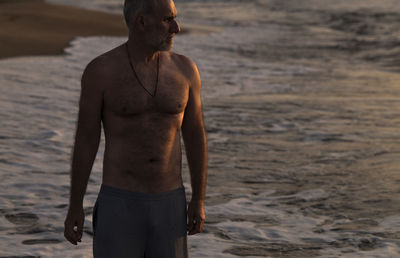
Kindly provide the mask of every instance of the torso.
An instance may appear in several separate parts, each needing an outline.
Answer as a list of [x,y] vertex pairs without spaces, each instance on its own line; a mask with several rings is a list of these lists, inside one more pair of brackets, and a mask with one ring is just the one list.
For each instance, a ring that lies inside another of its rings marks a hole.
[[[104,89],[102,119],[106,142],[103,165],[103,184],[123,189],[142,192],[160,192],[172,190],[182,186],[181,169],[181,152],[180,133],[184,112],[189,96],[189,81],[182,70],[175,54],[168,52],[160,52],[160,58],[159,79],[156,94],[154,98],[139,84],[131,70],[124,48],[121,46],[108,53],[106,58],[113,59],[112,76],[105,82]],[[150,84],[151,80],[143,80],[143,85],[149,87],[149,92],[154,92],[154,86]]]

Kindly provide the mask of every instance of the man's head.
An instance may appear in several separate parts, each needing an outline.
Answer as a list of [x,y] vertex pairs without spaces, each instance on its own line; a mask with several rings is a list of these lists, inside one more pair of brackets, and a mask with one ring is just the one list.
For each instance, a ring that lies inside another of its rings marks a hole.
[[152,0],[125,0],[124,5],[123,13],[124,15],[125,21],[128,27],[129,27],[130,21],[135,19],[138,14],[141,13],[151,13],[154,5],[154,1]]
[[156,51],[163,50],[170,50],[172,47],[172,39],[175,34],[180,32],[180,27],[175,19],[177,14],[173,0],[125,0],[124,9],[124,14],[126,22],[130,30],[137,36],[142,38],[148,46],[152,48]]

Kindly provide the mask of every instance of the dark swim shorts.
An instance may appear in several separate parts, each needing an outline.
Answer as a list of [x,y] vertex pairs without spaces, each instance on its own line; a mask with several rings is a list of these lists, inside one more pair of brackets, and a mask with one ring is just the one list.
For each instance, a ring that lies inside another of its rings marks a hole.
[[94,258],[184,258],[188,258],[187,243],[186,220],[186,200],[184,187],[171,191],[160,193],[143,193],[130,191],[107,186],[102,184],[100,191],[93,210],[93,252]]

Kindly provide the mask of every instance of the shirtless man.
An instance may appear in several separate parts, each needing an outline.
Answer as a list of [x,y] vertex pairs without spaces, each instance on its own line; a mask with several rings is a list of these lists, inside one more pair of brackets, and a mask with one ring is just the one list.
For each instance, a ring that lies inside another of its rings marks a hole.
[[[76,246],[81,240],[84,221],[83,200],[91,170],[99,145],[102,122],[104,130],[106,146],[104,155],[102,184],[93,212],[93,247],[94,257],[158,257],[162,258],[177,257],[187,257],[187,229],[189,235],[201,232],[205,218],[204,208],[207,162],[207,148],[200,95],[201,84],[199,73],[195,64],[187,57],[171,52],[173,37],[181,30],[176,20],[176,10],[173,0],[126,0],[124,8],[125,19],[129,29],[129,38],[127,42],[96,58],[88,64],[83,74],[77,128],[72,160],[70,204],[65,223],[65,238]],[[192,197],[187,209],[181,174],[181,153],[180,130],[182,134],[191,176]]]

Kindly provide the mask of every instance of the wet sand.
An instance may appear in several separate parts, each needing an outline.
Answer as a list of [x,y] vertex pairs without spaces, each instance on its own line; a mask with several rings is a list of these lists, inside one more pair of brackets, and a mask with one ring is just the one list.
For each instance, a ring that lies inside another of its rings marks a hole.
[[53,55],[62,53],[72,39],[78,36],[99,36],[103,35],[112,36],[124,36],[128,34],[122,15],[118,15],[89,10],[85,10],[73,7],[46,3],[42,0],[0,0],[0,58],[19,56],[44,55]]
[[[122,15],[114,14],[68,6],[48,3],[43,0],[0,0],[0,59],[4,58],[20,56],[55,55],[64,53],[64,50],[74,38],[82,36],[128,36],[128,30]],[[185,24],[185,28],[181,28],[181,35],[193,31],[199,34],[205,34],[217,31],[217,28],[211,28],[204,26]]]

